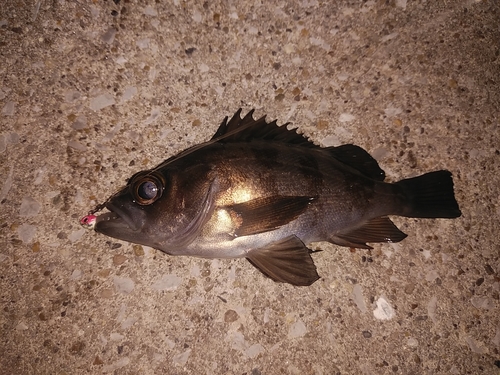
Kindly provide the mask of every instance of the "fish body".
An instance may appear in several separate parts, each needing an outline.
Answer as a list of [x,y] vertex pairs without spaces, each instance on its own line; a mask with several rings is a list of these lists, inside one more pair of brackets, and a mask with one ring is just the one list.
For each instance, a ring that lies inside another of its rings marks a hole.
[[151,169],[137,173],[129,179],[127,186],[108,199],[105,206],[110,212],[81,221],[84,226],[92,225],[96,231],[115,238],[153,247],[171,255],[185,255],[212,258],[246,258],[272,280],[299,285],[310,285],[319,278],[307,245],[312,242],[326,241],[343,246],[370,248],[369,242],[397,242],[407,237],[389,220],[388,215],[427,218],[455,218],[461,214],[454,196],[451,172],[437,171],[391,184],[384,182],[385,175],[376,162],[366,151],[355,145],[321,148],[285,126],[278,126],[275,121],[268,124],[264,118],[254,120],[251,111],[242,119],[239,111],[229,120],[225,119],[211,140],[186,150]]

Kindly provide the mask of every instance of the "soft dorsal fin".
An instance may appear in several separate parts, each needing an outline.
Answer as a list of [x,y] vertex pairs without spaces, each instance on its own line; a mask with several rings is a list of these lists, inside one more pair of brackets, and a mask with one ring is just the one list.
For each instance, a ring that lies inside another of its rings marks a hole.
[[240,116],[242,109],[240,108],[228,122],[228,116],[223,120],[217,131],[211,139],[211,141],[224,143],[235,142],[246,142],[257,139],[261,140],[276,141],[291,144],[314,148],[319,146],[316,145],[303,135],[297,133],[296,129],[287,129],[288,122],[278,127],[276,120],[269,123],[266,121],[264,116],[257,120],[253,119],[254,110],[249,111],[242,119]]
[[385,173],[379,166],[376,160],[366,151],[361,147],[351,144],[347,144],[339,146],[326,148],[333,157],[345,164],[355,169],[364,175],[378,181],[383,181],[385,178]]

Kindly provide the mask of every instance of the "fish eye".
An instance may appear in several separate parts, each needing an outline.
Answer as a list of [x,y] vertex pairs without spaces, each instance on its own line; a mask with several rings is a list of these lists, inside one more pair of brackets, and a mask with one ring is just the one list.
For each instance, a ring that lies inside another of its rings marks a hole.
[[152,181],[144,181],[138,188],[138,194],[142,199],[146,200],[153,199],[158,193],[158,188],[156,184]]
[[134,178],[131,183],[132,192],[135,202],[141,205],[149,205],[156,201],[156,200],[160,198],[163,192],[164,186],[163,178],[155,173],[153,174],[139,175]]

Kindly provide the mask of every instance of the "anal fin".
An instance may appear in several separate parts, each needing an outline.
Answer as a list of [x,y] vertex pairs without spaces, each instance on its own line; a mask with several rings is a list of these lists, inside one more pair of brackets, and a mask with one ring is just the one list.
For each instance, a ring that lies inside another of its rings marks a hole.
[[297,236],[289,236],[264,248],[256,249],[249,252],[247,259],[265,275],[275,281],[287,283],[298,286],[308,286],[318,280],[319,276],[311,256],[311,252]]
[[359,227],[345,232],[338,233],[330,238],[330,241],[338,245],[357,248],[372,249],[365,243],[390,242],[399,242],[408,236],[398,229],[388,217],[379,217],[370,220],[366,223]]

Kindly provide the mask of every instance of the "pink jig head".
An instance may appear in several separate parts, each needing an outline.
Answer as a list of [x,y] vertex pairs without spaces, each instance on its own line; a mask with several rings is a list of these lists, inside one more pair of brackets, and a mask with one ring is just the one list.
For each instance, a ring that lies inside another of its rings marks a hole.
[[94,229],[95,226],[97,222],[97,216],[93,214],[103,209],[105,206],[106,202],[102,204],[99,204],[85,216],[81,219],[80,220],[80,225],[81,225],[86,229]]
[[88,229],[92,229],[95,227],[97,216],[96,216],[92,214],[89,214],[80,219],[80,223],[84,228]]

